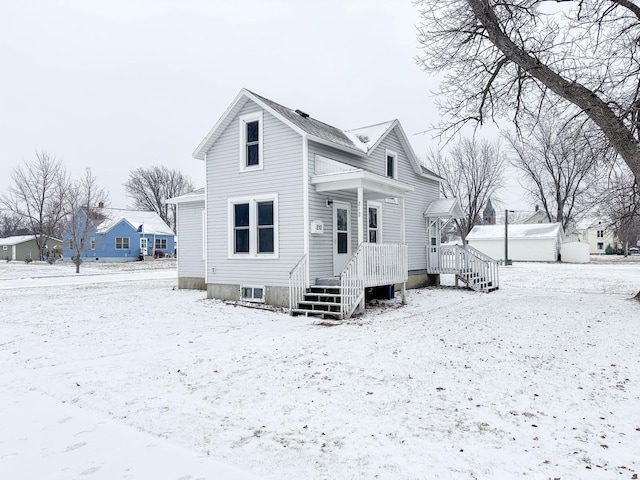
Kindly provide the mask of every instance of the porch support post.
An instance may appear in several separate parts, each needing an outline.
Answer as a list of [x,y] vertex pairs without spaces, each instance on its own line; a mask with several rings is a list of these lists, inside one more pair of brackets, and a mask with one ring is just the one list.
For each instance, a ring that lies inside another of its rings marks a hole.
[[[405,235],[405,201],[404,197],[400,197],[399,202],[400,207],[401,227],[401,244],[406,244]],[[403,282],[401,288],[401,294],[402,304],[406,306],[406,282]],[[406,274],[408,275],[408,264],[406,262],[405,267],[407,270]],[[407,260],[408,263],[408,257]]]
[[358,233],[358,247],[364,240],[364,201],[363,188],[358,186],[357,191],[357,211]]

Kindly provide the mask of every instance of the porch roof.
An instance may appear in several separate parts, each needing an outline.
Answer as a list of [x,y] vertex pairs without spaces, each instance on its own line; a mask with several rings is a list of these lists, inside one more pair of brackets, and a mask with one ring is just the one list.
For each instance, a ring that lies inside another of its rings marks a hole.
[[423,215],[428,218],[462,218],[464,215],[457,199],[455,198],[441,198],[432,201]]
[[311,184],[315,186],[317,192],[328,192],[344,190],[355,190],[362,188],[367,199],[374,199],[398,197],[404,197],[409,193],[414,191],[414,187],[394,179],[375,174],[371,172],[355,168],[349,170],[316,175],[311,177]]

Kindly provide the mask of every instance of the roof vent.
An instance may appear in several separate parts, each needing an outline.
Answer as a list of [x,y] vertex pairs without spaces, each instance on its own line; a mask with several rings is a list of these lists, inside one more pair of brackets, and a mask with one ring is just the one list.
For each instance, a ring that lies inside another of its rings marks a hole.
[[302,117],[304,118],[308,118],[309,116],[309,114],[301,110],[297,109],[296,108],[295,113],[296,113]]

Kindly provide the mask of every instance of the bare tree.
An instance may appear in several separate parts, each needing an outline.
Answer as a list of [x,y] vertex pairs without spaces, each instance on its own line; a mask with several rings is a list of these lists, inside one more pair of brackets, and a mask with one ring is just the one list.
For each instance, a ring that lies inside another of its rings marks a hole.
[[10,211],[5,211],[0,214],[0,237],[7,237],[17,235],[24,235],[28,234],[27,230],[24,228],[21,217],[14,213]]
[[456,219],[456,225],[459,233],[464,243],[467,235],[480,218],[481,213],[489,198],[496,198],[496,193],[502,186],[502,172],[504,164],[504,159],[499,142],[493,142],[462,137],[458,143],[453,146],[448,156],[444,156],[439,152],[428,152],[427,157],[428,166],[447,181],[441,183],[441,193],[446,198],[457,198],[465,215],[464,219]]
[[104,206],[108,199],[106,191],[97,185],[96,179],[88,167],[83,176],[71,184],[68,196],[68,209],[69,213],[66,228],[67,235],[65,235],[69,240],[71,249],[74,253],[72,260],[76,267],[76,273],[80,273],[80,266],[82,262],[82,256],[85,251],[91,234],[95,232],[96,227],[105,219],[98,206]]
[[636,179],[640,181],[640,144],[638,138],[640,114],[640,6],[629,0],[447,0],[437,1],[419,0],[421,19],[418,38],[424,53],[418,60],[426,71],[445,75],[440,90],[445,100],[439,105],[449,117],[446,126],[455,129],[468,122],[479,124],[511,113],[517,125],[524,113],[544,114],[542,107],[547,99],[553,102],[565,100],[565,105],[577,106],[576,121],[593,122],[629,167]]
[[176,205],[167,205],[165,200],[190,192],[194,190],[193,182],[188,177],[176,170],[169,170],[166,166],[147,168],[140,168],[130,171],[129,178],[124,184],[127,194],[134,202],[134,207],[147,210],[154,211],[175,231]]
[[61,161],[46,152],[35,152],[36,159],[30,162],[25,161],[11,172],[12,183],[7,194],[0,197],[0,203],[7,210],[18,217],[29,233],[35,235],[36,242],[40,253],[50,237],[58,237],[62,234],[63,222],[66,215],[65,202],[70,182],[69,177]]
[[587,134],[580,128],[565,120],[551,108],[549,115],[538,120],[531,116],[524,121],[526,132],[521,136],[510,133],[505,135],[515,155],[510,157],[511,164],[525,174],[522,184],[536,204],[540,204],[549,221],[561,223],[565,230],[589,210],[596,177],[596,168],[605,153],[597,148],[590,142]]

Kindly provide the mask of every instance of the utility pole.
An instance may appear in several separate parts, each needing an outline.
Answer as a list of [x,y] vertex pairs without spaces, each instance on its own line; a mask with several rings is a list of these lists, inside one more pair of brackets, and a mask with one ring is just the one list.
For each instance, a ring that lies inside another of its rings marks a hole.
[[505,210],[505,243],[504,241],[505,249],[505,266],[509,265],[508,258],[508,213],[514,213],[514,211],[512,210]]

